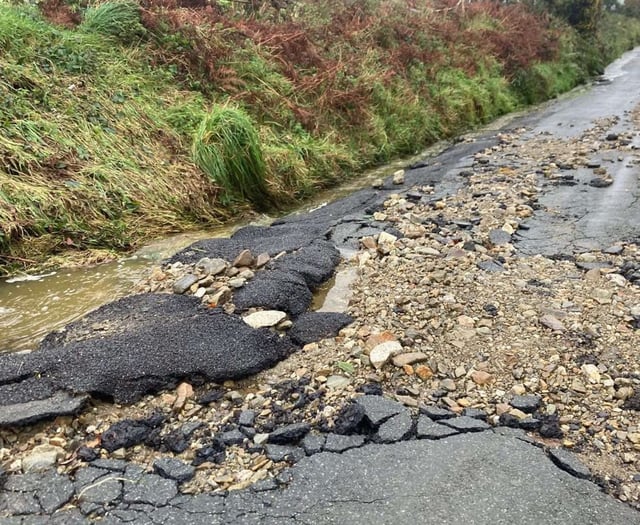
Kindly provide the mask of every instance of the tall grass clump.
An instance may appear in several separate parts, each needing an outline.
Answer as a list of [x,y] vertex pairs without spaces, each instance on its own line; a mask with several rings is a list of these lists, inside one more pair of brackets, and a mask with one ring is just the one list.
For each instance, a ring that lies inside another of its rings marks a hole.
[[124,44],[131,44],[142,39],[146,35],[146,31],[141,22],[140,12],[140,8],[137,3],[126,1],[116,1],[114,2],[107,2],[88,8],[85,13],[81,27],[85,30],[114,38]]
[[266,169],[258,134],[251,120],[245,112],[238,108],[219,106],[213,109],[202,121],[196,132],[192,150],[193,160],[208,176],[225,190],[229,199],[247,200],[259,209],[264,209],[268,207],[270,200],[265,179]]

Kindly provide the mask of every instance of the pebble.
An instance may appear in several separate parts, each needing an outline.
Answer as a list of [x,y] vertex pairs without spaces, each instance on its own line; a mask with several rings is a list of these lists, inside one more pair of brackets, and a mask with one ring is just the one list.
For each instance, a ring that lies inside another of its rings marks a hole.
[[183,294],[189,290],[193,285],[199,281],[199,277],[193,274],[187,274],[175,282],[173,286],[173,292],[177,294]]
[[400,185],[404,184],[405,180],[405,172],[402,168],[401,170],[397,170],[393,175],[392,181],[394,185]]
[[43,471],[54,467],[59,457],[64,457],[64,451],[62,448],[47,444],[43,444],[35,447],[32,450],[22,461],[22,470],[26,473]]
[[406,365],[411,365],[422,362],[428,360],[428,356],[422,352],[409,352],[397,355],[392,359],[392,363],[397,367],[403,367]]
[[389,359],[402,351],[402,347],[400,343],[396,341],[388,341],[377,345],[372,349],[369,355],[370,362],[374,368],[379,369],[386,363],[390,360]]
[[254,263],[254,258],[250,250],[245,249],[239,253],[237,257],[236,257],[231,265],[237,268],[244,267],[251,267]]

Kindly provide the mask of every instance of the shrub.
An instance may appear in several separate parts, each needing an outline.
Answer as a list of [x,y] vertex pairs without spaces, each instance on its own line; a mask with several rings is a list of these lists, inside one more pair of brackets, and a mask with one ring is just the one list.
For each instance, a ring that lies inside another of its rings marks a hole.
[[229,198],[246,199],[259,209],[267,208],[270,201],[265,181],[265,164],[259,138],[251,120],[242,109],[223,106],[214,108],[202,121],[197,130],[192,148],[193,160],[206,174],[226,191]]
[[124,1],[122,2],[107,2],[87,9],[81,27],[88,31],[112,37],[125,44],[131,44],[145,37],[146,31],[141,22],[139,6],[133,2]]

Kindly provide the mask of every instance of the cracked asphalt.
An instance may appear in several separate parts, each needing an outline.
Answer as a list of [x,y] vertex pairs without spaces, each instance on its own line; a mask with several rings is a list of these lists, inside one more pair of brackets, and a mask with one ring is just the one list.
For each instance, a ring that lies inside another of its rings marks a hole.
[[[219,494],[182,494],[179,480],[146,471],[138,465],[118,460],[95,459],[70,476],[51,471],[6,475],[0,470],[0,522],[5,525],[90,523],[117,524],[369,524],[440,523],[460,524],[640,524],[640,513],[603,493],[571,456],[546,450],[529,441],[523,432],[506,429],[483,429],[482,425],[471,425],[459,434],[418,439],[414,433],[385,444],[371,443],[341,452],[324,451],[306,457],[271,480],[265,480],[248,489]],[[637,167],[617,156],[606,165],[614,175],[614,183],[605,189],[586,186],[546,186],[540,199],[543,206],[519,235],[518,249],[525,253],[562,254],[611,245],[614,241],[639,237]],[[556,103],[523,119],[534,131],[569,136],[587,128],[591,121],[611,116],[611,131],[629,129],[631,109],[637,104],[640,84],[640,50],[635,50],[607,69],[608,80],[581,94]],[[407,185],[432,178],[439,192],[454,191],[460,183],[447,175],[464,167],[472,154],[495,141],[496,132],[471,143],[457,145],[432,161],[429,167],[407,172]],[[278,222],[292,227],[342,218],[353,212],[356,200],[362,210],[383,201],[388,191],[378,196],[366,191],[307,215],[290,217]],[[342,232],[342,243],[352,240],[360,225],[350,234]],[[579,183],[586,182],[586,172],[574,175]]]

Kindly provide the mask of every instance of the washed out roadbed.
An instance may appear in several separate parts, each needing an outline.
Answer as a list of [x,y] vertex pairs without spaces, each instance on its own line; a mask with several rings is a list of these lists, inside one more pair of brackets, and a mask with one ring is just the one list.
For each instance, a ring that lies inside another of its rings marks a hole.
[[[316,232],[290,250],[274,238],[261,242],[268,230],[251,230],[226,244],[198,244],[154,271],[138,290],[150,294],[173,294],[237,319],[251,315],[264,338],[300,347],[270,368],[249,377],[214,383],[185,374],[159,393],[136,392],[136,403],[125,405],[91,399],[79,415],[61,416],[50,422],[0,431],[0,456],[9,479],[47,463],[78,486],[46,508],[41,499],[29,508],[25,489],[5,488],[5,494],[22,494],[24,515],[61,508],[70,515],[113,518],[115,508],[137,518],[170,502],[175,512],[177,494],[211,493],[228,497],[226,505],[292,482],[292,495],[299,488],[287,467],[301,460],[307,469],[321,450],[342,454],[356,465],[366,448],[407,441],[447,439],[473,450],[475,439],[489,450],[503,438],[489,429],[538,445],[567,473],[596,481],[605,491],[636,508],[640,503],[640,356],[640,248],[632,224],[626,237],[582,238],[580,247],[564,241],[554,253],[536,254],[531,244],[538,214],[562,214],[540,203],[544,193],[571,184],[575,192],[606,192],[616,185],[616,165],[637,171],[640,160],[636,113],[630,113],[627,122],[611,119],[597,120],[587,130],[562,138],[533,134],[524,127],[501,132],[486,148],[480,140],[453,167],[421,167],[398,174],[378,191],[361,195],[365,219],[342,220],[325,235],[327,223],[315,219]],[[312,290],[328,279],[337,261],[329,245],[350,248],[337,271],[355,277],[346,291],[347,312],[317,317],[331,326],[319,330],[309,309]],[[145,479],[157,501],[134,494],[123,480],[154,471],[156,477]],[[216,498],[209,500],[212,515],[234,516]],[[333,261],[327,274],[310,271],[323,256]],[[301,225],[292,218],[280,223],[293,231]],[[453,183],[428,178],[446,172]],[[307,277],[291,279],[292,268]],[[485,437],[457,436],[476,431]],[[263,303],[254,299],[261,294],[270,297]]]

